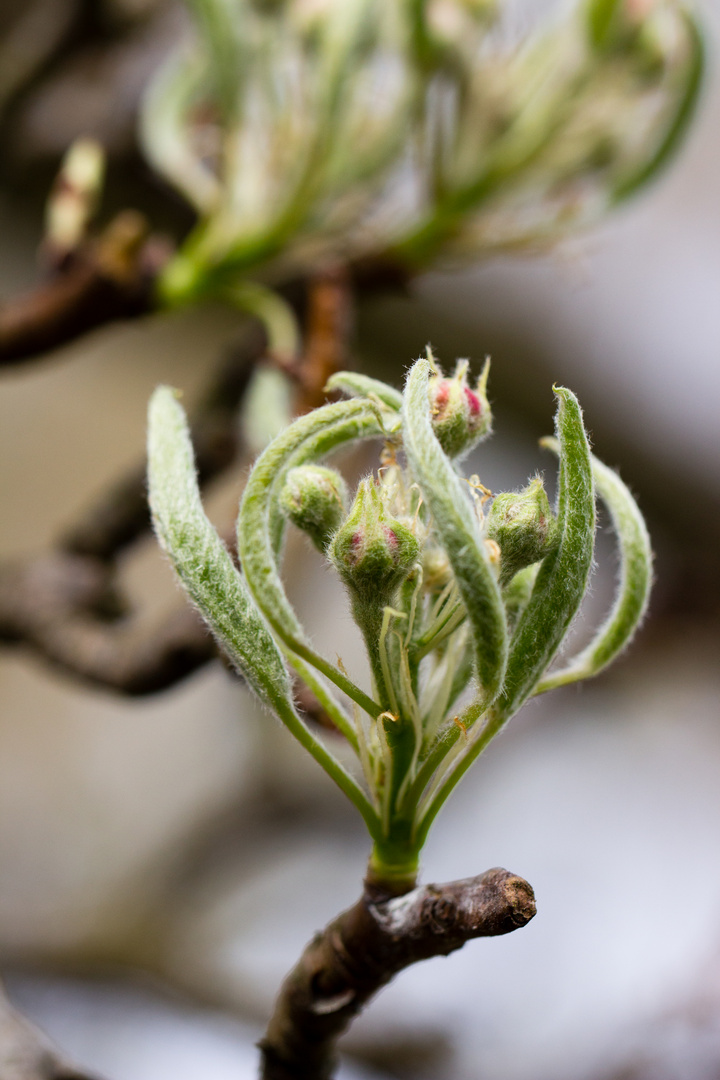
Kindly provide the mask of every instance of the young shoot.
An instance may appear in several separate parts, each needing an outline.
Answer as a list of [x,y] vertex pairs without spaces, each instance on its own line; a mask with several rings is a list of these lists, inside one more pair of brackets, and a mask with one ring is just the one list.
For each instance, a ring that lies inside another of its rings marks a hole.
[[[431,355],[413,364],[403,394],[363,376],[341,373],[332,382],[351,397],[300,417],[272,441],[253,467],[240,505],[237,532],[240,572],[205,515],[200,500],[187,424],[175,391],[161,386],[152,397],[149,416],[149,487],[154,526],[185,588],[226,654],[267,708],[281,719],[362,813],[373,843],[368,878],[396,894],[415,884],[421,848],[438,811],[474,760],[530,696],[594,675],[614,659],[631,638],[646,609],[651,580],[651,545],[640,513],[624,482],[592,456],[577,399],[569,389],[556,387],[555,437],[544,442],[559,458],[557,503],[551,511],[541,480],[535,476],[522,492],[490,494],[477,477],[465,481],[456,460],[491,430],[485,370],[475,388],[469,387],[465,362],[446,380]],[[289,527],[303,529],[341,579],[370,660],[371,685],[357,686],[343,667],[316,652],[288,599],[281,576],[284,535]],[[593,561],[596,492],[606,505],[618,539],[621,567],[615,604],[588,646],[553,669],[585,594]],[[349,771],[295,708],[290,670],[312,690],[356,755],[357,767]],[[348,497],[344,479],[325,464],[328,455],[349,442],[369,439],[379,443],[378,468]]]

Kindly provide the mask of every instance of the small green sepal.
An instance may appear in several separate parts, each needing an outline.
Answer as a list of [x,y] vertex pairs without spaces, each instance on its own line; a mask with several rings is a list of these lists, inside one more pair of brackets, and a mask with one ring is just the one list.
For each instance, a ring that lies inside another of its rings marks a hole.
[[505,585],[522,569],[540,561],[551,551],[557,540],[557,525],[540,477],[536,477],[521,493],[509,492],[496,495],[487,518],[486,535],[500,546],[501,557],[500,585]]

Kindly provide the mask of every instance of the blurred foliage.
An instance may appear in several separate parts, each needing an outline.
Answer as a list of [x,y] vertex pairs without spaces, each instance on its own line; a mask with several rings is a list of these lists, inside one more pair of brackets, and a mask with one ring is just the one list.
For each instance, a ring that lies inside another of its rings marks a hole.
[[203,294],[221,294],[238,276],[250,271],[271,281],[286,280],[326,260],[382,260],[411,273],[435,262],[470,260],[488,252],[543,247],[595,219],[648,181],[671,154],[690,117],[702,77],[702,44],[694,20],[678,0],[589,0],[568,16],[512,42],[508,5],[481,0],[189,0],[197,22],[196,40],[176,51],[150,88],[141,123],[146,157],[194,206],[199,222],[160,282],[163,299],[176,303]]

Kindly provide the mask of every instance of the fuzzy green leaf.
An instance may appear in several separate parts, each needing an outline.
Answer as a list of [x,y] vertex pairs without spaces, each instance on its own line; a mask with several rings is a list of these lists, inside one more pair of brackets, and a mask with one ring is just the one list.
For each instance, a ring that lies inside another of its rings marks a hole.
[[247,584],[256,602],[273,629],[290,650],[316,667],[374,718],[383,710],[375,702],[361,691],[341,672],[312,649],[288,599],[279,573],[278,562],[284,520],[279,504],[279,496],[289,469],[305,463],[318,461],[341,444],[357,439],[381,436],[384,431],[378,407],[367,399],[329,404],[297,420],[270,444],[257,461],[248,480],[241,504],[237,528],[239,552]]
[[[579,405],[574,395],[565,388],[554,388],[559,401],[556,425],[561,449],[557,517],[559,539],[555,548],[540,564],[530,598],[520,616],[510,644],[504,689],[490,709],[485,723],[452,765],[424,806],[415,832],[416,842],[421,846],[436,815],[458,782],[508,720],[528,698],[559,648],[585,593],[593,556],[595,524],[595,506],[590,452]],[[437,766],[457,739],[455,732],[449,730],[428,761],[428,765]],[[472,706],[463,716],[473,720],[475,712]]]
[[402,394],[388,385],[380,381],[356,372],[340,371],[331,376],[325,387],[325,392],[330,393],[339,391],[352,398],[361,397],[375,398],[394,411],[400,411],[402,404]]
[[481,684],[481,706],[486,709],[497,696],[503,683],[508,649],[504,609],[498,584],[469,501],[467,488],[443,451],[433,430],[428,399],[428,387],[431,368],[427,360],[419,359],[408,375],[403,404],[403,439],[409,465],[434,520],[436,530],[449,559],[461,597],[467,611],[475,645],[477,675]]
[[[542,693],[553,688],[593,676],[612,662],[631,640],[647,609],[652,581],[652,552],[650,540],[644,520],[632,495],[618,475],[593,456],[592,465],[596,488],[609,512],[619,545],[620,557],[620,574],[616,596],[609,614],[588,646],[564,667],[542,679],[535,693]],[[541,444],[557,453],[559,449],[556,439],[543,439]]]
[[203,510],[196,475],[193,451],[184,412],[171,388],[162,385],[153,394],[149,408],[148,459],[149,498],[154,527],[161,545],[168,554],[183,585],[224,651],[265,704],[276,709],[280,699],[290,705],[292,696],[289,678],[281,655],[228,552]]
[[557,516],[558,534],[557,546],[542,562],[528,603],[519,620],[511,641],[504,690],[495,707],[495,723],[507,720],[529,697],[559,649],[585,594],[593,559],[595,524],[595,503],[591,455],[578,401],[573,392],[561,387],[555,387],[558,403],[556,426],[560,449]]
[[377,814],[364,792],[338,761],[304,724],[294,709],[290,680],[279,650],[221,539],[203,511],[196,475],[194,457],[185,415],[174,391],[168,387],[158,387],[149,405],[148,470],[150,503],[154,525],[161,546],[166,550],[184,587],[220,645],[263,702],[269,706],[358,808],[373,836],[377,835],[379,824]]

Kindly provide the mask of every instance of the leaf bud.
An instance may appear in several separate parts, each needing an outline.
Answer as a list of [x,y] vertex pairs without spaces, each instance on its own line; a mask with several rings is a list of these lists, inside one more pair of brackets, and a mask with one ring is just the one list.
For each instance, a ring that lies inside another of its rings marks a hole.
[[360,482],[353,505],[347,518],[333,538],[329,554],[344,583],[361,603],[371,605],[388,603],[396,589],[408,575],[419,555],[419,543],[411,530],[387,513],[378,488],[370,477]]
[[556,541],[557,527],[541,478],[536,476],[521,493],[501,493],[496,496],[487,518],[486,536],[498,544],[501,554],[500,584],[505,586],[518,571],[539,561],[552,549]]
[[347,501],[347,488],[343,478],[336,470],[316,465],[302,465],[289,470],[280,494],[280,507],[284,515],[297,527],[308,534],[317,548],[324,552],[346,513]]
[[487,361],[475,388],[471,389],[467,381],[468,361],[459,361],[453,378],[446,378],[440,373],[430,379],[429,394],[433,428],[443,450],[450,457],[455,458],[465,454],[483,438],[490,433],[492,422],[491,410],[486,394],[486,387],[489,365]]

